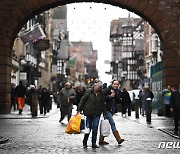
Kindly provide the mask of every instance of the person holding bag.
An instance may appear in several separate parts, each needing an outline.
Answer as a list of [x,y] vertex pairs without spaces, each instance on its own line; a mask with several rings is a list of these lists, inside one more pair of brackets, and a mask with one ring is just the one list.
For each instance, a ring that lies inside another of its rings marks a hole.
[[88,129],[89,127],[90,131],[84,135],[83,143],[83,147],[87,147],[87,143],[89,135],[92,129],[92,148],[98,148],[100,147],[96,145],[97,136],[98,128],[99,123],[101,114],[104,113],[104,117],[105,115],[105,103],[104,96],[102,92],[102,82],[97,79],[95,79],[94,84],[91,88],[87,90],[81,99],[79,105],[78,104],[77,114],[79,114],[82,110],[83,112],[83,113],[87,118],[87,122],[86,120],[87,126]]
[[[105,97],[106,105],[106,117],[109,121],[111,128],[112,131],[114,136],[116,139],[118,143],[118,145],[119,145],[125,140],[121,138],[118,131],[117,132],[116,126],[114,121],[113,116],[117,111],[116,105],[119,103],[122,103],[122,99],[121,92],[119,89],[119,81],[117,80],[113,80],[111,85],[103,91]],[[108,142],[104,141],[104,137],[101,133],[99,139],[99,145],[104,145],[109,144]]]

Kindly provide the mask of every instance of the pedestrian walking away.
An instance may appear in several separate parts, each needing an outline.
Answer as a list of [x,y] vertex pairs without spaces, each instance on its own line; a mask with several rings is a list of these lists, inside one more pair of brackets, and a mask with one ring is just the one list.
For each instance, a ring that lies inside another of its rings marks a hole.
[[102,92],[102,83],[100,80],[96,79],[93,84],[92,88],[88,89],[83,96],[78,106],[78,109],[77,114],[78,114],[82,111],[85,116],[87,116],[87,122],[86,120],[87,128],[91,129],[90,130],[90,132],[84,135],[83,143],[83,147],[87,147],[87,143],[89,136],[89,135],[92,129],[92,148],[98,148],[100,147],[96,144],[98,129],[98,127],[101,114],[103,113],[104,117],[105,115],[105,101],[104,96]]
[[[116,104],[122,103],[122,98],[121,91],[119,89],[119,81],[117,80],[113,80],[111,85],[103,91],[104,97],[105,95],[106,107],[106,117],[109,121],[111,128],[112,131],[115,138],[119,145],[125,140],[121,138],[119,133],[116,128],[115,122],[114,121],[113,116],[117,111],[116,106],[118,105]],[[104,137],[101,133],[99,139],[99,145],[104,145],[109,144],[108,142],[104,141]]]
[[[131,106],[132,104],[131,99],[129,94],[125,88],[123,88],[122,97],[122,116],[125,115],[126,117],[126,113],[128,109],[128,116],[131,116]],[[134,94],[133,92],[133,96],[134,98]]]
[[65,117],[67,114],[68,118],[68,122],[72,115],[73,102],[76,97],[76,95],[75,91],[71,86],[71,84],[68,80],[65,84],[65,87],[61,89],[60,93],[59,91],[59,95],[58,99],[59,97],[60,108],[60,112],[61,116],[59,122],[63,122],[62,121]]
[[18,108],[19,112],[19,114],[22,114],[23,109],[25,101],[26,93],[26,88],[23,84],[21,80],[18,86],[17,86],[15,90],[15,94],[17,99]]
[[50,94],[48,90],[46,89],[48,88],[44,88],[42,89],[41,98],[41,102],[43,109],[43,110],[39,112],[43,112],[41,114],[45,113],[43,114],[46,115],[47,111],[50,101]]
[[146,108],[147,102],[147,98],[150,98],[151,100],[152,101],[154,97],[154,93],[153,95],[152,91],[150,91],[149,86],[146,86],[144,87],[142,92],[140,92],[139,97],[139,99],[141,104],[142,110],[141,112],[142,116],[146,115]]
[[17,100],[16,102],[15,88],[15,84],[12,83],[11,86],[11,109],[13,106],[14,110],[16,110],[16,106],[17,102],[16,104]]
[[177,90],[172,92],[171,96],[170,101],[171,112],[173,112],[174,118],[174,123],[175,125],[174,132],[177,136],[179,132],[178,131],[179,124],[180,114],[180,85],[179,83]]

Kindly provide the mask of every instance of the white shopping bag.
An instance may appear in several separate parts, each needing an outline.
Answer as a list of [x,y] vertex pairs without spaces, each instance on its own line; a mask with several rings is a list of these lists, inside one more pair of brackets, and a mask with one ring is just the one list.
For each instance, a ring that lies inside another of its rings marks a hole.
[[110,134],[110,125],[108,120],[106,119],[101,119],[100,126],[100,134],[104,136],[105,137],[109,136]]
[[[82,116],[82,119],[81,119],[81,133],[88,134],[90,133],[90,129],[89,128],[87,128],[87,120],[85,116]],[[82,124],[82,121],[83,121],[83,124]],[[83,125],[83,126],[82,126]],[[83,129],[82,129],[83,128]]]

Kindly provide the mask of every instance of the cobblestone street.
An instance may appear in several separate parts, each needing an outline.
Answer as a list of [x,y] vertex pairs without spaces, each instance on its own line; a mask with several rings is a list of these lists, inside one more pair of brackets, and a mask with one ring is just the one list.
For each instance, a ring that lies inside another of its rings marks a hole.
[[77,153],[81,154],[88,153],[135,153],[179,153],[179,149],[158,149],[159,143],[162,142],[166,142],[170,141],[175,142],[179,142],[179,139],[169,136],[169,135],[158,130],[157,127],[153,126],[153,121],[152,123],[152,127],[142,122],[144,119],[140,118],[138,122],[133,119],[134,113],[132,113],[132,117],[128,118],[123,118],[120,113],[114,116],[118,130],[125,141],[121,146],[118,146],[112,134],[105,139],[110,143],[108,146],[102,146],[98,149],[91,149],[91,139],[89,139],[88,144],[89,147],[85,150],[82,146],[83,134],[74,134],[70,135],[65,133],[66,124],[59,124],[59,110],[54,107],[53,111],[46,116],[45,117],[41,116],[34,118],[28,117],[24,115],[26,118],[18,118],[15,119],[11,118],[6,118],[1,116],[0,121],[0,129],[2,133],[1,135],[9,139],[9,141],[3,144],[0,144],[0,154],[25,154],[32,153],[30,154],[49,153],[65,154],[72,153]]

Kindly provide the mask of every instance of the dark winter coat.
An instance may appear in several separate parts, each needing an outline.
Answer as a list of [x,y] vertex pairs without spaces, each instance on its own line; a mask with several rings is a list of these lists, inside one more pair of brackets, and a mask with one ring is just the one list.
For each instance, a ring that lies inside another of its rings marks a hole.
[[[59,94],[59,99],[58,97],[60,105],[61,106],[67,106],[65,107],[72,105],[75,98],[76,98],[76,94],[74,89],[70,88],[71,89],[68,89],[64,87],[65,88],[62,88]],[[68,98],[67,100],[68,96],[70,99],[68,104]]]
[[116,105],[122,103],[122,96],[121,91],[117,89],[118,90],[114,90],[115,92],[115,97],[114,98],[110,96],[111,94],[111,92],[112,86],[110,86],[104,90],[103,93],[105,97],[106,106],[106,110],[108,111],[112,111],[113,103],[114,101],[115,104],[115,109],[116,107],[115,111],[112,112],[116,113],[117,111],[117,106]]
[[170,104],[174,111],[180,111],[180,93],[177,91],[173,91],[175,92],[172,92],[170,100]]
[[101,90],[97,96],[96,95],[93,89],[93,88],[92,89],[88,89],[85,93],[81,99],[81,100],[78,106],[78,111],[83,111],[84,115],[92,117],[96,117],[101,115],[103,112],[105,115],[105,103],[104,96]]
[[123,103],[126,107],[127,106],[131,105],[132,101],[131,103],[131,99],[128,92],[127,91],[123,91],[122,93],[122,97]]
[[41,101],[43,106],[48,106],[50,102],[50,94],[47,90],[45,93],[42,89],[41,97]]
[[21,85],[18,85],[15,89],[16,98],[17,97],[25,97],[26,93],[26,87],[25,86],[20,84]]

